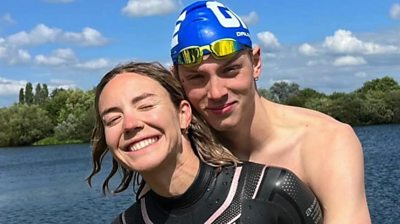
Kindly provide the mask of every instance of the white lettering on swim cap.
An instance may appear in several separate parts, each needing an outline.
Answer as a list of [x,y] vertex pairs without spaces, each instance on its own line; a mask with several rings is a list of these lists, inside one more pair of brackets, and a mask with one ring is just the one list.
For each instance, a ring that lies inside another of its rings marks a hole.
[[[224,27],[240,27],[240,22],[232,12],[231,12],[222,4],[218,2],[207,2],[207,8],[208,8],[213,12],[220,24]],[[221,9],[225,10],[225,12],[232,18],[226,18],[224,14],[221,11]]]
[[241,36],[245,36],[250,37],[250,34],[246,32],[236,32],[236,36],[239,36],[237,37]]
[[[207,2],[207,8],[208,8],[213,12],[220,24],[224,27],[230,28],[243,26],[243,27],[247,29],[247,27],[243,21],[232,11],[224,6],[224,5],[218,2]],[[220,11],[223,10],[231,17],[229,18],[225,17],[225,15]]]
[[173,37],[171,41],[171,49],[173,48],[179,44],[178,35],[177,35],[181,26],[182,21],[186,18],[186,11],[184,11],[184,13],[183,11],[179,17],[178,17],[175,28],[174,27]]

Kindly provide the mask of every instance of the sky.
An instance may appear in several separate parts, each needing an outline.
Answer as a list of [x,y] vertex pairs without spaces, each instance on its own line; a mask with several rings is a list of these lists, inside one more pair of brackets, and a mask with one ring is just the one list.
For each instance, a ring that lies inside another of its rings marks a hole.
[[[47,84],[50,91],[56,88],[76,88],[88,90],[96,86],[104,74],[116,65],[130,61],[158,61],[167,67],[172,66],[169,54],[172,34],[177,17],[183,8],[194,1],[188,0],[14,0],[0,0],[0,107],[7,107],[18,101],[19,90],[25,86],[27,82]],[[361,87],[364,82],[388,75],[400,83],[400,0],[301,0],[293,1],[271,0],[253,0],[249,1],[219,0],[242,18],[249,27],[253,44],[261,47],[263,65],[261,77],[257,87],[268,88],[275,82],[282,81],[298,83],[301,88],[311,88],[327,94],[335,92],[350,92]]]

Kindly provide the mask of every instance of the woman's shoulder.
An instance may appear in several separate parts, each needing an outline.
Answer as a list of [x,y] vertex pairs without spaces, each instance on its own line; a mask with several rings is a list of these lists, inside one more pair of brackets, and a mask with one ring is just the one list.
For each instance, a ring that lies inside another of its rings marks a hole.
[[119,214],[118,215],[113,221],[112,224],[116,224],[135,223],[142,223],[138,220],[142,220],[142,217],[140,209],[140,203],[137,201],[127,209]]

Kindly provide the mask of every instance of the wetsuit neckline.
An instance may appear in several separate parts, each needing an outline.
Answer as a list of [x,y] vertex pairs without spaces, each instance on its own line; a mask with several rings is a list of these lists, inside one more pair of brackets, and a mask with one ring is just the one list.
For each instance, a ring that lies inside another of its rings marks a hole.
[[215,168],[212,167],[200,161],[200,164],[198,174],[194,181],[185,193],[179,196],[173,197],[164,197],[157,194],[152,190],[149,192],[150,196],[154,198],[162,208],[167,210],[174,209],[178,209],[185,208],[191,205],[196,203],[200,199],[201,199],[204,194],[207,190],[207,188],[214,175],[213,175]]

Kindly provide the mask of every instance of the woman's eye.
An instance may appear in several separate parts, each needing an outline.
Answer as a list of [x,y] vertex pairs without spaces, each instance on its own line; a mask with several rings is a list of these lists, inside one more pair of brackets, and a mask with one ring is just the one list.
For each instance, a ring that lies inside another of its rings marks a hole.
[[139,108],[141,110],[149,110],[153,108],[155,106],[152,104],[143,104],[145,105],[140,105]]
[[112,117],[104,118],[103,121],[106,126],[112,126],[114,125],[119,121],[120,117],[121,116],[116,116]]

